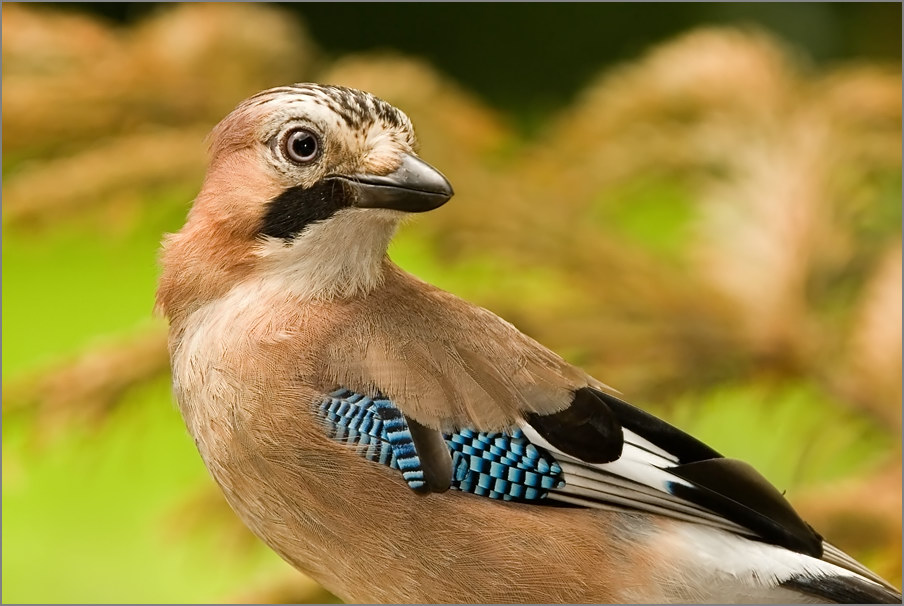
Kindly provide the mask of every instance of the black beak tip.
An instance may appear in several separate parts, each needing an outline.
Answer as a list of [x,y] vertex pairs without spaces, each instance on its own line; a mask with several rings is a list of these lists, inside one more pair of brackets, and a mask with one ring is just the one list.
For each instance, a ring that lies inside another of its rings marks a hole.
[[395,171],[385,176],[359,176],[351,179],[345,178],[357,191],[355,206],[363,208],[382,208],[417,213],[433,210],[446,203],[454,194],[454,190],[445,176],[428,164],[415,156],[406,154]]
[[451,197],[454,193],[451,184],[445,176],[433,167],[416,156],[410,155],[404,155],[400,166],[390,177],[398,184],[414,190]]
[[443,186],[441,190],[436,192],[445,197],[446,201],[454,196],[454,190],[450,183],[445,177],[441,175],[443,179]]
[[434,188],[426,188],[410,192],[411,200],[412,204],[402,209],[408,212],[424,212],[436,209],[448,202],[454,196],[454,191],[451,185],[443,176],[437,173],[442,178],[443,183]]

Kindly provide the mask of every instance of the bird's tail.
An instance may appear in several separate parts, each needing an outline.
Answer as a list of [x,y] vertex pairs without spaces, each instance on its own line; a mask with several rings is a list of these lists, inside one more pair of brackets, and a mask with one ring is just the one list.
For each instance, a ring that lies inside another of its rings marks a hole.
[[902,603],[902,595],[900,591],[876,574],[830,543],[824,541],[822,560],[859,575],[856,577],[835,575],[815,576],[796,575],[782,583],[783,586],[822,600],[838,603]]
[[822,576],[818,577],[803,575],[796,575],[781,583],[782,587],[796,591],[818,599],[818,601],[825,603],[852,604],[902,604],[902,593],[866,579],[848,576]]

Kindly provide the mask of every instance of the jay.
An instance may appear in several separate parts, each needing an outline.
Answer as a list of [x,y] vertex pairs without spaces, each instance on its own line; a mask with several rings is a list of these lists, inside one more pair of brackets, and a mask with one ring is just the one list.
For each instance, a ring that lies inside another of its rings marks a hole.
[[165,238],[157,303],[169,321],[169,346],[175,395],[186,424],[212,477],[243,522],[279,555],[344,600],[359,602],[774,602],[901,603],[900,591],[823,539],[758,472],[616,396],[606,386],[493,314],[419,280],[390,262],[386,249],[399,222],[408,214],[434,210],[454,195],[445,177],[417,156],[413,127],[404,112],[365,92],[336,86],[301,84],[268,89],[244,101],[211,132],[209,170],[182,230]]

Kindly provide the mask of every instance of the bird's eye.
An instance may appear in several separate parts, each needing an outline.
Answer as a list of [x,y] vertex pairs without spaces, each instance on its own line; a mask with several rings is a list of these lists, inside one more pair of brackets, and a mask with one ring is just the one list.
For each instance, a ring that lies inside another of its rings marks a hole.
[[319,141],[316,135],[310,131],[305,129],[295,129],[290,131],[284,140],[284,152],[287,158],[292,161],[298,163],[308,163],[317,158],[320,153],[320,146]]

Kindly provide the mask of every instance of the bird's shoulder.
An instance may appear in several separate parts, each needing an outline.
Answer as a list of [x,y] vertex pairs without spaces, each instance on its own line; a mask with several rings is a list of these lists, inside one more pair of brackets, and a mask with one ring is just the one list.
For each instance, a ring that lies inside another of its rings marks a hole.
[[576,388],[598,384],[591,377],[492,312],[424,282],[388,263],[382,286],[361,297],[330,306],[324,313],[332,318],[327,340],[321,343],[327,373],[336,385],[365,392],[381,392],[392,400],[409,417],[426,426],[436,429],[470,426],[482,430],[500,430],[512,426],[527,412],[550,413],[567,407]]

